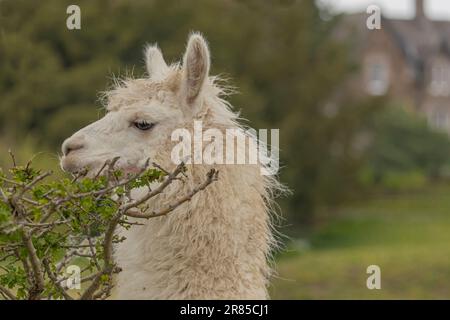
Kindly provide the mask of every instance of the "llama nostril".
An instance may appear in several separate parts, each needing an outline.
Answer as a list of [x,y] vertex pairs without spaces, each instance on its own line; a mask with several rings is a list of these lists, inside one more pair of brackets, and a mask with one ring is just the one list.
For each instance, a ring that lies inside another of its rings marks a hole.
[[84,147],[84,143],[83,143],[80,141],[71,141],[69,140],[64,143],[62,149],[64,157],[70,155],[68,154],[76,150],[82,149]]

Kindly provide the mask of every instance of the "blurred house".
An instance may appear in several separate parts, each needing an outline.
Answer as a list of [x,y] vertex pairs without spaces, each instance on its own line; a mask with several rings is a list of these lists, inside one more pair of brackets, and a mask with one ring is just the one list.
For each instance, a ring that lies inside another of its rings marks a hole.
[[344,16],[342,21],[344,27],[337,32],[337,36],[349,37],[354,41],[356,60],[361,63],[361,73],[351,81],[353,88],[360,88],[360,93],[375,96],[386,95],[414,110],[425,114],[431,126],[445,130],[450,133],[450,21],[434,21],[427,18],[424,9],[424,0],[415,0],[416,14],[414,18],[410,20],[389,19],[382,16],[381,21],[381,29],[369,30],[365,23],[370,14],[364,13]]

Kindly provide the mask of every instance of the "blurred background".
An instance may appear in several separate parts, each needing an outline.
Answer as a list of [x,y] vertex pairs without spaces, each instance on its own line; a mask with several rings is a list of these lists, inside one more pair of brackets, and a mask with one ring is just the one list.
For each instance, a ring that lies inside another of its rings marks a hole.
[[[438,299],[450,297],[450,2],[442,0],[367,1],[353,0],[327,1],[297,0],[78,0],[0,0],[0,167],[9,165],[9,148],[21,162],[36,155],[35,163],[43,168],[57,168],[61,142],[78,129],[104,115],[98,93],[110,87],[114,75],[133,75],[137,77],[144,75],[143,45],[157,41],[169,63],[180,60],[189,31],[200,30],[208,39],[212,52],[212,74],[223,74],[240,91],[229,99],[254,128],[280,128],[282,180],[293,191],[292,195],[280,200],[283,218],[278,224],[285,247],[276,256],[277,274],[271,287],[271,296],[276,299],[348,299],[365,298]],[[382,290],[368,290],[366,268],[370,265],[381,266]],[[66,8],[75,3],[81,8],[81,30],[68,30]],[[370,15],[366,11],[368,4],[378,4],[381,9],[381,29],[369,30],[366,23]]]

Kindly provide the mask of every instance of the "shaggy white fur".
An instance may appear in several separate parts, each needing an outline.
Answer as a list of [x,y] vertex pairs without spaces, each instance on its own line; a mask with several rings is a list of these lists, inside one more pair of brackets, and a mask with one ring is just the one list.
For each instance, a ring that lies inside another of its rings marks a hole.
[[[144,226],[136,226],[120,232],[127,238],[116,250],[117,262],[123,270],[117,277],[117,299],[268,299],[267,287],[271,271],[269,264],[271,250],[276,244],[271,225],[271,206],[275,193],[284,189],[274,177],[260,175],[261,165],[217,165],[189,164],[185,182],[177,181],[168,187],[164,193],[151,200],[149,211],[165,207],[180,195],[184,194],[203,181],[208,170],[213,167],[219,170],[219,180],[168,215],[147,221]],[[177,128],[185,128],[192,133],[194,120],[203,120],[203,129],[214,128],[222,130],[229,128],[241,128],[237,114],[232,112],[228,103],[221,98],[226,92],[217,84],[217,78],[208,76],[210,63],[209,52],[206,42],[200,34],[191,34],[182,65],[167,66],[159,49],[155,45],[146,48],[146,60],[149,77],[144,79],[130,79],[121,81],[114,89],[106,93],[108,113],[101,119],[76,133],[64,143],[62,165],[69,171],[88,165],[93,169],[114,156],[120,156],[119,165],[124,169],[137,167],[149,157],[155,162],[169,169],[175,166],[170,159],[175,142],[171,141],[171,132]],[[143,120],[156,124],[149,132],[140,132],[131,124]],[[139,194],[141,190],[135,190],[132,194]],[[247,135],[248,140],[256,138]]]

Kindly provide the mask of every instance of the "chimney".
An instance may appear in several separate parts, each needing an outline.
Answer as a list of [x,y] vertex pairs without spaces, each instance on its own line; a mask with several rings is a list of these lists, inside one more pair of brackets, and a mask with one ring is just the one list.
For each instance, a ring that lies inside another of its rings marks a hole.
[[426,18],[424,10],[424,0],[415,0],[416,12],[415,18],[417,19],[421,19]]

